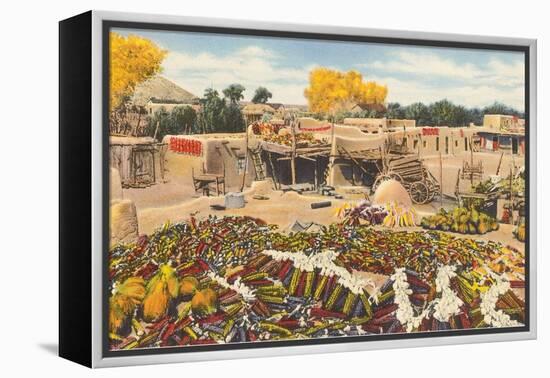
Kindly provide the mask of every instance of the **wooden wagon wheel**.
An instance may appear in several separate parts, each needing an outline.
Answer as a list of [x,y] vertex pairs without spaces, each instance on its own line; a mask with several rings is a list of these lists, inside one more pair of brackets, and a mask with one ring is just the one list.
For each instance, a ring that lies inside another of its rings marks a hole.
[[403,183],[404,182],[402,177],[398,173],[392,172],[387,172],[389,173],[380,174],[377,176],[374,182],[371,187],[371,192],[375,192],[379,185],[383,182],[389,180],[395,180],[401,183]]
[[424,182],[420,181],[416,181],[409,186],[409,193],[411,196],[412,201],[416,204],[424,204],[429,200],[430,196],[430,192],[428,186]]

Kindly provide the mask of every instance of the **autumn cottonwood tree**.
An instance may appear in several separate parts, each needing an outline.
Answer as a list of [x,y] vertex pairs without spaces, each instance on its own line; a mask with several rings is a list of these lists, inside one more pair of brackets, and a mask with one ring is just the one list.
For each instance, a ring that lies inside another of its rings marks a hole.
[[309,87],[305,89],[304,94],[308,101],[310,111],[318,113],[334,113],[342,110],[352,104],[379,104],[384,103],[388,91],[386,86],[380,85],[373,81],[365,82],[362,75],[358,72],[353,70],[346,72],[342,72],[326,68],[316,68],[310,72],[309,79]]
[[109,99],[110,127],[111,134],[118,134],[138,136],[143,135],[148,130],[147,115],[142,107],[132,106],[128,103],[134,92],[136,85],[148,79],[161,71],[161,63],[167,53],[147,39],[132,35],[125,37],[111,31],[110,36],[110,52],[109,56],[110,72],[110,95]]
[[134,35],[130,35],[126,37],[122,36],[112,31],[110,34],[110,97],[109,108],[111,112],[123,103],[124,99],[130,97],[134,92],[136,85],[152,77],[161,71],[161,64],[168,52],[156,46],[151,40]]

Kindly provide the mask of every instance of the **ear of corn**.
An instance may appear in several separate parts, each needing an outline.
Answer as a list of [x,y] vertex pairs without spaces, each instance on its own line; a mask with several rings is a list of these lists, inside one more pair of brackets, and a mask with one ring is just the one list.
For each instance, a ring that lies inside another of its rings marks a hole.
[[180,288],[180,293],[182,296],[193,295],[195,294],[199,286],[199,282],[195,277],[191,276],[186,276],[188,277],[184,277],[181,281]]
[[521,223],[520,223],[514,232],[514,234],[519,241],[524,242],[526,237],[525,227],[525,223],[523,222]]
[[139,277],[130,277],[121,284],[116,287],[112,296],[109,301],[109,324],[110,332],[114,333],[118,333],[123,324],[128,317],[142,301],[145,295],[145,291],[144,280]]
[[194,314],[201,315],[203,316],[212,314],[217,311],[217,294],[213,289],[207,288],[197,292],[193,297],[191,301],[191,307]]
[[385,205],[385,209],[387,213],[382,223],[386,227],[390,228],[399,227],[411,227],[416,226],[416,213],[414,209],[398,205],[396,202],[390,202]]
[[167,265],[162,265],[157,272],[151,279],[147,285],[145,298],[143,302],[143,310],[144,318],[149,321],[156,320],[166,314],[170,299],[178,297],[179,289],[177,277],[173,268]]

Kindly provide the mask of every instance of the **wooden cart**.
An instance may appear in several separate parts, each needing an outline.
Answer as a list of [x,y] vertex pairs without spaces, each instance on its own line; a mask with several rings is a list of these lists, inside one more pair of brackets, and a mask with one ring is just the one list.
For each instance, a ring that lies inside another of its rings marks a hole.
[[376,178],[371,189],[374,192],[381,182],[390,179],[394,179],[400,182],[409,193],[413,202],[417,204],[423,204],[431,202],[437,194],[440,194],[440,184],[431,173],[425,167],[417,155],[409,154],[389,154],[382,159],[382,168],[380,173]]

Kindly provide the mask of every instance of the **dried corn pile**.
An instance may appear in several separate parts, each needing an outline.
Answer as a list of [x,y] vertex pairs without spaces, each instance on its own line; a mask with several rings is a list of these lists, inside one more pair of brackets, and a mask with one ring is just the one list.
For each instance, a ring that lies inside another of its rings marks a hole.
[[372,205],[367,201],[360,201],[356,206],[352,206],[346,203],[339,211],[339,216],[343,218],[343,223],[347,225],[377,225],[382,223],[388,214],[388,212],[384,206],[378,205]]
[[[325,143],[322,139],[318,139],[311,133],[295,133],[295,139],[297,147],[316,146]],[[261,137],[264,141],[278,144],[288,146],[292,146],[292,135],[289,133],[280,133],[276,134],[272,133],[270,134],[262,134]]]
[[[524,323],[525,305],[510,288],[523,288],[523,281],[510,281],[505,289],[499,296],[494,307],[488,307],[484,295],[496,286],[496,281],[488,276],[475,272],[468,273],[464,272],[453,274],[449,281],[449,287],[440,289],[435,285],[431,285],[421,279],[416,272],[409,270],[404,270],[405,280],[407,284],[405,303],[396,301],[396,293],[399,289],[399,285],[395,285],[396,280],[391,278],[379,289],[378,302],[374,307],[374,318],[363,326],[366,331],[376,333],[419,332],[480,328],[495,326],[518,326]],[[456,306],[450,313],[447,308],[450,301],[448,297],[454,298]],[[488,313],[492,311],[501,320],[501,324],[494,324],[494,317]]]
[[[500,244],[490,241],[481,241],[457,237],[441,232],[409,232],[381,231],[370,228],[356,228],[350,235],[351,240],[345,249],[345,253],[341,253],[338,258],[346,267],[358,270],[388,275],[392,274],[395,268],[406,267],[417,272],[427,281],[432,282],[438,266],[453,264],[460,265],[467,269],[473,268],[501,259],[503,248]],[[509,246],[505,251],[512,256],[502,268],[502,272],[515,270],[523,259],[523,254]],[[521,264],[519,269],[523,269]]]
[[245,263],[248,256],[264,249],[266,240],[265,236],[274,228],[259,220],[246,217],[228,217],[218,218],[213,216],[200,221],[191,218],[189,222],[172,225],[167,224],[149,237],[142,235],[136,245],[118,245],[110,251],[110,279],[120,281],[132,275],[142,276],[147,279],[158,268],[159,264],[170,262],[174,265],[178,266],[187,262],[197,260],[209,266],[218,267]]
[[[350,336],[372,334],[517,325],[524,321],[524,304],[512,290],[523,287],[523,258],[519,252],[496,243],[457,238],[440,232],[404,232],[378,231],[368,227],[334,224],[317,233],[282,234],[259,220],[245,217],[210,217],[200,221],[193,219],[185,223],[165,226],[149,237],[142,237],[136,245],[117,246],[111,251],[110,270],[110,343],[112,349],[125,349],[335,336]],[[384,274],[390,277],[381,287],[353,273],[353,269]],[[445,275],[442,266],[456,266]]]

